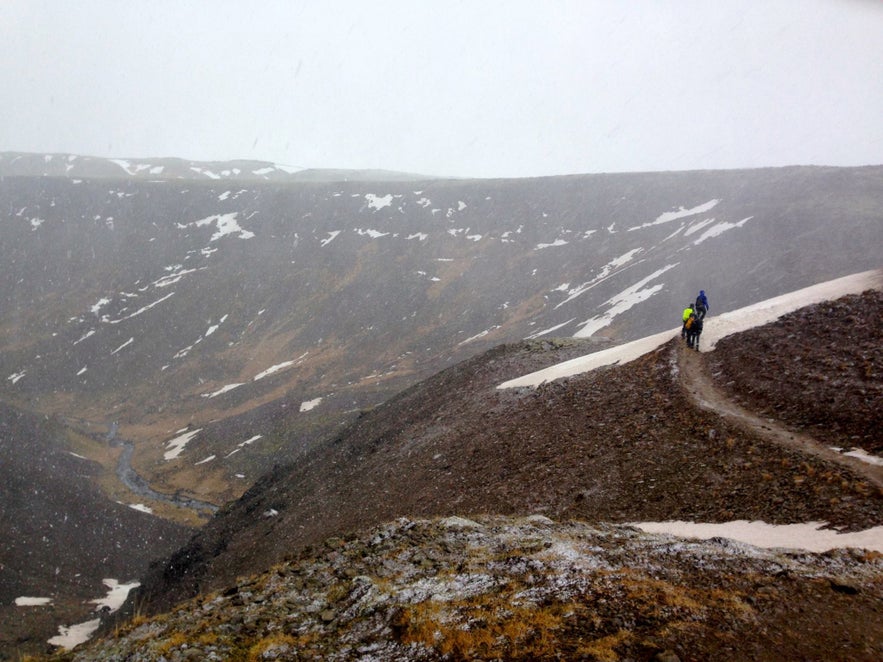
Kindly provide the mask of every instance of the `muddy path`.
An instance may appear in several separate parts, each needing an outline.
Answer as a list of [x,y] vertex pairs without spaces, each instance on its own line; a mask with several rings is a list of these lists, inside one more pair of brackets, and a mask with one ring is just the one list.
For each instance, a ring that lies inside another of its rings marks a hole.
[[688,349],[685,344],[679,344],[677,350],[679,367],[683,388],[698,407],[715,413],[744,429],[770,442],[844,466],[878,489],[883,490],[883,467],[869,464],[859,459],[844,455],[828,447],[811,437],[788,428],[773,419],[760,417],[731,400],[717,387],[708,371],[707,364],[702,353]]

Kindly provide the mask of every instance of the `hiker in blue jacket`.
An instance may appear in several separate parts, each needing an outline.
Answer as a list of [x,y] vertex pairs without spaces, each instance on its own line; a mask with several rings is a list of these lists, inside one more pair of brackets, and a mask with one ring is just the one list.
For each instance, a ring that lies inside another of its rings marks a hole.
[[709,305],[707,297],[704,290],[700,290],[699,294],[696,299],[695,306],[695,312],[698,319],[703,319],[709,309]]

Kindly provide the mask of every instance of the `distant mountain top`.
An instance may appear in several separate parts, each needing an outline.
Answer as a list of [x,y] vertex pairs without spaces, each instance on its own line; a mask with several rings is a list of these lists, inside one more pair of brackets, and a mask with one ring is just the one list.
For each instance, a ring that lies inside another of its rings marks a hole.
[[67,154],[48,154],[13,152],[0,152],[0,176],[57,177],[76,179],[95,179],[184,180],[263,181],[304,181],[327,182],[368,181],[378,182],[393,181],[418,181],[438,179],[430,176],[384,170],[308,169],[263,161],[243,160],[219,161],[192,161],[175,157],[155,158],[108,158]]

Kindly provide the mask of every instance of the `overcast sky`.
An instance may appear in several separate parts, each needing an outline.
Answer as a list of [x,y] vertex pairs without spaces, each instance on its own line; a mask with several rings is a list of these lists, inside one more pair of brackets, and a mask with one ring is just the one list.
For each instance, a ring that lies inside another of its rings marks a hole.
[[854,165],[883,163],[883,3],[879,0],[573,0],[446,0],[258,1],[232,0],[1,0],[0,5],[0,151],[55,152],[115,157],[175,156],[195,160],[255,159],[302,167],[378,168],[432,175],[492,177],[809,164]]

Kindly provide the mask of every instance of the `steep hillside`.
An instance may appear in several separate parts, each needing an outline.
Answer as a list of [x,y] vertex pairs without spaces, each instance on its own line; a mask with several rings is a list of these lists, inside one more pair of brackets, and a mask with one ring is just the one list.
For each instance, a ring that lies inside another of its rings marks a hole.
[[[149,610],[163,609],[194,595],[229,585],[236,577],[265,569],[303,546],[401,516],[426,517],[488,513],[511,514],[540,513],[556,519],[618,522],[678,519],[692,521],[764,520],[775,523],[822,521],[844,529],[863,529],[883,523],[883,492],[848,466],[772,442],[764,435],[698,407],[687,392],[677,365],[679,352],[686,351],[678,339],[630,364],[598,370],[531,389],[499,391],[495,385],[535,368],[530,357],[541,348],[532,343],[503,346],[439,373],[366,414],[334,441],[265,476],[238,501],[225,507],[188,545],[149,572],[141,594]],[[837,370],[827,350],[841,331],[827,322],[827,303],[798,312],[801,323],[777,346],[785,361],[806,352],[804,338],[817,338],[812,355],[817,371]],[[848,337],[855,347],[881,343],[879,324],[851,325]],[[869,319],[883,319],[881,297],[869,294],[861,298]],[[793,390],[805,410],[816,406],[816,390]],[[850,401],[841,413],[842,420],[863,417],[863,409]],[[880,356],[870,355],[872,374],[880,375]]]
[[117,421],[120,438],[134,443],[133,467],[160,493],[182,492],[219,505],[238,496],[278,459],[291,457],[335,433],[364,410],[445,367],[504,342],[555,335],[624,341],[670,327],[701,286],[712,295],[712,312],[720,312],[805,285],[878,265],[883,211],[883,167],[860,168],[788,168],[748,171],[593,175],[522,180],[321,183],[5,177],[0,180],[0,257],[5,265],[0,277],[0,398],[22,408],[72,418],[97,431]]

